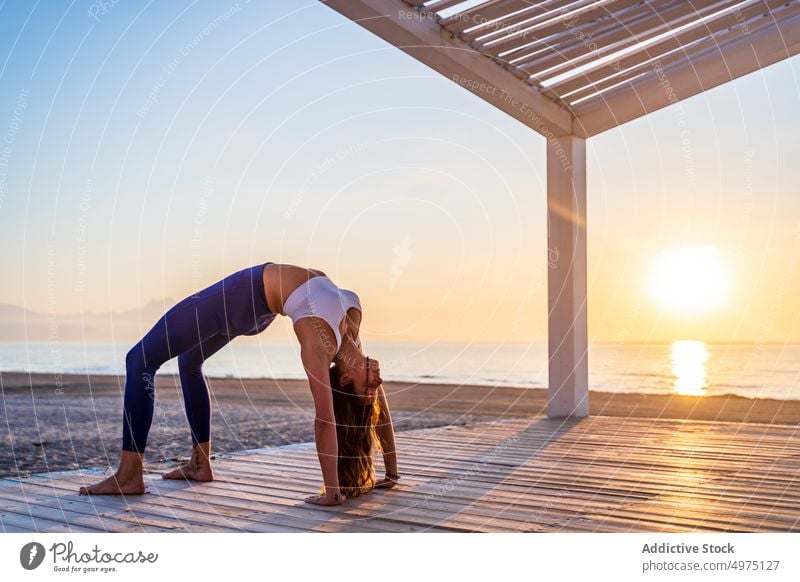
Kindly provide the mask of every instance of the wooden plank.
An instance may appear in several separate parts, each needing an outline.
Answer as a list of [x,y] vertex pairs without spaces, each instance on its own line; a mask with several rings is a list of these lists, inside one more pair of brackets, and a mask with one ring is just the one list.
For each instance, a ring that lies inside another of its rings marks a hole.
[[0,492],[0,496],[4,513],[14,513],[18,515],[27,515],[37,520],[43,519],[47,522],[61,522],[70,527],[75,526],[86,528],[96,531],[113,532],[125,531],[130,532],[139,531],[135,525],[122,523],[118,520],[105,518],[101,516],[86,514],[66,514],[52,508],[52,496],[45,504],[34,503],[16,498],[8,498],[7,494]]
[[[534,438],[544,441],[571,439],[582,442],[589,441],[605,441],[608,437],[625,438],[625,443],[648,442],[657,443],[668,437],[675,441],[676,431],[687,446],[701,446],[706,443],[748,442],[766,446],[772,442],[774,447],[800,452],[800,444],[785,438],[794,436],[798,428],[791,426],[783,428],[775,425],[755,425],[755,429],[735,429],[729,432],[718,429],[709,430],[703,423],[699,426],[663,421],[666,426],[661,427],[650,424],[614,423],[599,423],[596,416],[578,420],[568,419],[572,424],[562,424],[562,420],[539,417],[534,421],[506,428],[506,424],[498,422],[481,424],[481,428],[473,431],[460,429],[456,432],[448,428],[429,433],[420,432],[414,439],[407,439],[403,434],[399,437],[409,442],[419,441],[426,445],[442,441],[463,442],[472,435],[484,441],[490,436],[498,441],[511,437],[518,439]],[[427,433],[433,437],[426,440]],[[616,446],[616,442],[608,445]]]
[[[486,463],[479,466],[480,475],[493,480],[507,472],[509,466],[514,470],[514,479],[524,484],[535,485],[533,477],[539,473],[570,476],[577,472],[579,476],[588,476],[585,478],[606,478],[624,472],[634,475],[629,479],[633,482],[641,482],[642,474],[626,466],[618,466],[611,469],[594,465],[589,467],[590,474],[584,464],[567,463],[557,457],[552,460],[541,462],[541,467],[531,464],[527,464],[498,466]],[[438,478],[446,478],[453,474],[460,475],[459,471],[470,468],[470,466],[479,464],[470,462],[455,464],[451,462],[438,462],[432,465],[414,458],[403,464],[405,476],[410,472],[413,477]],[[694,483],[698,478],[681,477],[686,468],[681,467],[679,472],[672,471],[668,472],[664,471],[658,472],[647,470],[646,474],[661,477],[659,484],[666,482],[672,483],[678,486],[686,483]],[[248,467],[243,462],[236,465],[226,465],[226,471],[233,467],[241,469]],[[292,474],[302,475],[302,471],[298,470]],[[259,467],[253,465],[253,471],[259,471]],[[531,478],[530,483],[524,480]]]
[[[340,531],[343,527],[337,527],[337,523],[324,523],[331,519],[330,508],[318,508],[305,504],[302,496],[295,495],[291,497],[287,494],[282,497],[275,495],[265,494],[263,488],[255,487],[244,493],[238,484],[217,482],[187,485],[185,482],[164,480],[151,485],[150,490],[158,497],[169,501],[170,507],[181,507],[191,514],[196,513],[199,520],[206,521],[206,515],[219,516],[234,520],[236,524],[241,526],[240,531]],[[66,479],[57,486],[67,490],[75,485]],[[376,527],[357,528],[361,531],[376,531]],[[338,523],[342,526],[350,524]]]
[[[617,27],[633,18],[635,13],[642,8],[640,4],[633,4],[615,12],[599,16],[593,20],[589,20],[577,25],[573,24],[572,19],[568,19],[561,29],[555,29],[549,36],[540,38],[539,42],[535,42],[531,45],[529,41],[503,55],[503,60],[507,62],[524,56],[531,55],[534,49],[545,48],[547,52],[558,52],[561,47],[574,41],[576,37],[587,38],[579,34],[581,30],[600,26],[603,22],[614,21]],[[472,41],[471,45],[482,45],[506,37],[505,31],[499,31],[494,34]],[[508,33],[521,31],[530,27],[530,23],[526,23],[507,29]],[[570,6],[568,10],[572,10],[574,6]],[[542,23],[548,19],[540,19]],[[461,35],[467,40],[467,35]]]
[[[618,463],[622,460],[632,461],[650,458],[652,463],[652,455],[659,455],[664,459],[674,459],[678,461],[690,461],[695,464],[701,464],[706,461],[713,461],[718,467],[730,462],[735,463],[737,467],[744,461],[753,464],[776,463],[782,458],[790,460],[794,457],[789,450],[768,454],[755,448],[757,444],[751,445],[739,442],[738,445],[744,447],[752,447],[750,452],[737,454],[734,448],[722,448],[703,451],[695,447],[666,446],[642,444],[610,447],[608,451],[598,451],[592,448],[592,443],[574,442],[563,442],[535,452],[538,457],[547,458],[556,453],[560,456],[567,456],[582,461],[610,459]],[[515,441],[515,452],[503,450],[504,457],[510,459],[521,458],[514,455],[525,455],[525,445]],[[457,454],[459,450],[469,451],[456,443],[452,443],[455,450],[451,449],[446,454],[451,457]],[[619,458],[625,454],[624,460]]]
[[[735,460],[741,458],[741,453],[737,458],[736,447],[745,447],[748,462],[771,462],[781,458],[791,458],[797,455],[797,448],[774,446],[764,443],[733,440],[737,444],[710,443],[707,450],[702,449],[702,444],[660,443],[653,441],[639,442],[633,441],[619,442],[609,446],[609,451],[599,451],[592,448],[594,444],[603,442],[595,439],[579,439],[563,437],[558,443],[535,442],[531,443],[521,442],[524,437],[518,437],[512,440],[517,449],[521,451],[530,446],[556,448],[560,451],[567,451],[579,455],[588,455],[601,458],[609,454],[629,454],[636,456],[647,454],[663,454],[667,456],[678,456],[693,455],[695,459],[711,458],[722,461],[729,459]],[[456,450],[468,450],[462,442],[447,441]],[[494,445],[509,454],[514,452],[504,450],[509,447],[498,442]],[[436,443],[429,443],[429,446],[439,449]],[[621,440],[625,439],[625,435],[615,435]],[[513,437],[508,437],[510,443]]]
[[[495,499],[519,500],[521,491],[524,491],[526,496],[535,494],[533,492],[539,491],[546,495],[552,495],[553,489],[536,488],[533,484],[525,483],[523,487],[513,492],[510,487],[501,488],[492,482],[490,488],[469,479],[459,480],[447,479],[403,478],[402,483],[402,489],[404,493],[421,494],[427,495],[447,490],[447,495],[435,495],[449,502],[470,502],[489,497]],[[225,467],[226,476],[237,475],[237,483],[248,482],[256,482],[264,476],[255,470],[249,471],[246,466],[237,468]],[[572,491],[571,497],[585,501],[600,496],[595,490],[589,497],[576,491]]]
[[[227,495],[232,490],[246,490],[251,491],[253,486],[258,490],[263,490],[259,475],[249,479],[243,479],[237,478],[235,484],[231,481],[217,481],[195,485],[206,494],[213,489],[224,489]],[[425,509],[426,515],[439,517],[450,522],[451,527],[455,527],[452,515],[461,510],[461,505],[453,508],[447,507],[444,502],[438,502]],[[414,507],[410,507],[407,502],[398,502],[390,509],[406,513],[413,512]],[[374,496],[370,498],[359,498],[351,501],[356,504],[365,504],[371,499],[378,499]],[[160,487],[175,488],[179,482],[163,481]],[[299,502],[301,507],[305,507],[301,499],[294,495],[289,502],[296,506]],[[287,480],[281,489],[286,490],[291,488],[293,481]],[[382,502],[384,508],[390,507],[386,502]],[[343,506],[343,509],[349,512],[349,506]],[[321,511],[315,508],[306,511]],[[408,522],[405,516],[402,522]],[[461,521],[455,520],[460,524],[464,525]],[[290,508],[294,514],[295,508]],[[473,525],[470,520],[467,525]],[[324,511],[333,511],[328,508]]]
[[439,0],[434,3],[430,5],[423,8],[424,12],[432,13],[436,13],[461,4],[465,0]]
[[640,497],[644,499],[664,494],[683,494],[690,489],[692,497],[710,498],[722,495],[728,498],[742,500],[752,499],[754,503],[764,503],[759,496],[769,493],[767,501],[774,505],[778,494],[788,508],[800,503],[799,496],[791,491],[792,483],[788,482],[779,487],[769,487],[763,484],[751,484],[741,487],[734,487],[733,482],[727,480],[724,487],[707,476],[682,479],[680,473],[667,474],[655,479],[652,473],[633,473],[626,471],[625,476],[580,472],[559,466],[552,468],[521,468],[515,471],[515,479],[505,478],[489,471],[478,478],[461,478],[445,471],[440,472],[420,471],[414,480],[405,479],[406,483],[413,484],[417,489],[436,488],[455,482],[466,491],[473,489],[478,496],[484,491],[491,490],[494,494],[502,496],[508,491],[527,491],[570,491],[574,497],[601,498],[609,501],[620,498]]
[[[371,532],[384,531],[380,528],[368,526],[354,527],[350,521],[334,517],[326,510],[320,510],[302,502],[303,496],[289,496],[269,495],[261,488],[254,488],[249,492],[243,492],[239,489],[223,489],[221,495],[215,484],[194,484],[187,486],[185,482],[178,481],[154,480],[151,489],[160,499],[169,500],[169,506],[195,513],[202,518],[207,515],[241,519],[246,531],[292,531],[362,531]],[[56,490],[67,494],[75,489],[79,482],[65,478],[55,483]],[[135,508],[139,505],[147,505],[152,502],[142,498],[133,509],[138,516],[142,513]],[[29,481],[25,485],[36,486],[35,482]],[[192,528],[198,522],[191,518]]]
[[787,425],[744,423],[730,423],[695,420],[665,419],[623,419],[612,417],[594,415],[580,420],[570,420],[550,419],[543,416],[527,419],[499,420],[470,427],[447,427],[404,432],[400,434],[399,438],[413,437],[419,440],[430,434],[434,439],[445,438],[454,431],[460,435],[468,435],[472,433],[483,435],[504,433],[508,435],[521,433],[541,435],[545,437],[559,435],[581,434],[581,438],[602,440],[607,436],[628,435],[642,440],[668,437],[696,435],[704,439],[717,437],[728,440],[731,435],[741,438],[749,435],[760,442],[773,436],[780,442],[785,442],[785,437],[797,436],[797,425]]
[[[438,509],[459,513],[471,514],[471,505],[488,499],[485,488],[481,489],[469,487],[467,481],[459,487],[454,487],[444,495],[435,495],[437,488],[441,484],[429,483],[419,480],[414,480],[412,485],[408,479],[404,479],[400,489],[393,490],[392,495],[402,496],[402,501],[398,500],[402,504],[396,507],[403,510],[414,506],[424,499],[434,499]],[[514,506],[516,510],[524,507],[525,503],[521,502],[519,494],[513,495],[501,492],[496,495],[489,496],[493,499],[506,499],[505,506]],[[246,468],[235,471],[240,477],[237,481],[237,485],[244,483],[257,483],[261,476],[257,471],[249,473]],[[377,490],[370,498],[383,496],[383,492]],[[226,475],[231,475],[231,467],[226,467]],[[489,503],[491,507],[497,504]],[[430,485],[426,490],[425,485]]]
[[511,34],[492,44],[488,44],[492,40],[482,39],[480,45],[476,48],[482,53],[496,57],[504,53],[517,50],[536,41],[540,41],[552,35],[565,32],[568,22],[575,26],[614,14],[641,2],[641,0],[610,0],[602,4],[591,3],[576,10],[568,10],[554,22],[527,29]]
[[[717,446],[732,441],[768,445],[772,442],[772,450],[780,449],[788,451],[797,451],[797,444],[786,443],[783,436],[778,433],[775,439],[768,433],[732,434],[705,432],[685,433],[679,435],[680,441],[676,439],[676,431],[683,430],[678,426],[669,431],[648,429],[644,424],[638,428],[625,426],[616,427],[596,426],[585,430],[581,427],[550,428],[546,426],[530,426],[506,433],[494,433],[492,428],[488,427],[481,433],[476,433],[479,439],[487,439],[490,435],[500,434],[496,438],[497,442],[505,438],[526,439],[533,437],[544,442],[547,438],[551,443],[556,439],[560,442],[572,441],[576,443],[602,442],[611,437],[624,439],[622,446],[655,444],[669,437],[674,444],[684,444],[688,447],[700,447],[705,442]],[[421,443],[434,444],[441,439],[447,440],[452,433],[445,431]],[[471,438],[469,433],[458,433],[457,439]],[[608,443],[613,447],[617,443]]]
[[800,17],[792,16],[761,32],[745,36],[742,43],[732,46],[722,54],[715,53],[668,69],[655,69],[653,74],[631,85],[612,90],[595,99],[577,105],[575,110],[580,119],[578,132],[585,135],[593,135],[657,110],[679,101],[800,53]]
[[0,529],[5,533],[37,532],[38,533],[97,533],[105,531],[97,528],[75,525],[68,525],[60,521],[31,516],[28,512],[26,507],[19,513],[11,513],[0,506]]
[[[529,6],[530,10],[512,15],[506,16],[486,24],[480,28],[463,32],[458,36],[473,46],[478,46],[541,23],[553,18],[564,12],[565,7],[569,6],[569,11],[580,7],[580,4],[575,4],[574,0],[562,0],[550,3],[546,6]],[[584,0],[583,5],[590,4],[594,0]]]
[[687,3],[683,0],[678,0],[655,13],[650,3],[632,9],[636,11],[625,17],[624,27],[615,18],[601,25],[588,24],[585,31],[575,29],[572,41],[558,46],[537,56],[514,62],[515,74],[520,77],[530,78],[531,82],[539,83],[578,66],[620,50],[645,42],[674,27],[685,24],[690,17],[704,17],[719,0],[707,0],[699,2]]
[[[587,59],[608,45],[613,44],[609,39],[615,32],[622,34],[622,38],[628,38],[618,17],[607,17],[569,29],[569,37],[559,38],[558,42],[554,42],[549,39],[534,50],[521,50],[515,55],[506,55],[505,60],[514,62],[509,64],[517,76],[525,78],[532,74],[523,70],[541,71],[557,65],[564,65],[579,58]],[[626,10],[624,16],[626,26],[634,26],[641,21],[653,15],[653,7],[649,4],[642,4]],[[668,0],[672,2],[682,4],[682,0]],[[591,37],[587,31],[591,30]]]
[[608,514],[615,517],[625,516],[630,519],[638,521],[645,519],[664,523],[679,524],[691,527],[696,527],[700,526],[725,531],[758,532],[789,532],[794,531],[794,526],[791,522],[771,520],[759,520],[757,514],[751,519],[738,519],[733,515],[724,516],[714,511],[713,503],[704,505],[707,511],[703,513],[692,513],[686,509],[685,503],[677,505],[659,505],[656,501],[633,509],[623,508],[616,508]]
[[[473,524],[468,527],[472,527],[473,529],[478,526],[476,526]],[[497,510],[493,510],[491,511],[495,511]],[[407,517],[409,516],[404,516]],[[436,522],[439,523],[441,522]]]
[[[407,451],[406,456],[411,461],[423,461],[427,458],[431,458],[431,463],[441,464],[445,463],[460,462],[462,467],[469,464],[502,465],[511,465],[518,462],[540,465],[558,462],[587,467],[616,466],[632,469],[639,467],[685,470],[696,469],[723,472],[739,472],[745,470],[741,462],[750,462],[744,455],[738,459],[722,460],[717,458],[703,459],[689,459],[688,455],[664,455],[657,457],[653,454],[618,453],[612,456],[581,455],[574,451],[564,451],[553,449],[535,454],[531,453],[527,458],[523,452],[517,457],[508,456],[495,458],[490,462],[476,457],[449,455],[445,458],[441,455],[418,453]],[[775,462],[774,473],[780,475],[782,466]],[[785,470],[796,470],[796,466],[789,465]],[[411,464],[402,463],[404,467],[411,467]]]
[[[253,465],[249,472],[245,465],[245,469],[238,468],[236,472],[238,474],[245,474],[250,473],[251,477],[254,481],[262,477],[257,466]],[[470,502],[482,496],[485,497],[484,492],[485,494],[486,488],[480,490],[476,490],[477,494],[472,496],[469,500]],[[225,475],[230,475],[231,467],[228,465],[225,466]],[[414,486],[414,493],[419,493],[421,490],[419,486]],[[468,482],[464,482],[463,490],[468,491]],[[511,499],[519,499],[519,494],[512,496],[507,496]],[[448,491],[448,496],[452,498],[452,493]],[[404,480],[405,484],[408,484],[408,480]]]
[[13,525],[9,525],[2,529],[2,533],[28,533],[32,531],[39,531],[37,530],[33,530],[24,526]]
[[[728,464],[723,464],[715,459],[714,463],[710,465],[706,462],[696,462],[688,463],[685,456],[676,455],[668,459],[664,457],[659,459],[650,453],[634,457],[630,454],[626,455],[624,459],[615,458],[598,460],[590,457],[580,457],[560,451],[554,451],[551,455],[540,451],[535,462],[551,465],[558,462],[560,466],[567,461],[581,464],[584,468],[588,463],[596,473],[601,470],[597,467],[601,462],[613,466],[621,466],[628,470],[632,470],[638,466],[650,469],[658,464],[663,468],[671,466],[682,471],[690,469],[703,469],[716,471],[731,470],[736,471],[740,470],[742,457]],[[478,460],[474,457],[458,457],[451,452],[446,455],[434,452],[430,454],[439,466],[443,466],[443,462],[462,461],[465,466]],[[405,461],[402,469],[406,471],[418,466],[420,462],[424,462],[425,454],[406,448]],[[526,459],[506,457],[497,459],[514,463]],[[287,461],[286,469],[290,470],[296,465],[297,461]],[[318,469],[312,467],[313,474],[318,476]],[[745,461],[750,462],[746,457]]]
[[[740,11],[731,11],[721,16],[714,16],[702,23],[662,39],[617,60],[612,68],[607,62],[599,63],[571,77],[549,85],[546,90],[562,98],[586,86],[591,86],[601,81],[614,78],[621,82],[627,75],[628,70],[635,72],[637,67],[677,49],[690,46],[694,42],[703,40],[733,28],[740,38],[747,39],[745,35],[737,28],[740,24],[753,18],[766,19],[768,23],[772,17],[762,17],[763,13],[768,13],[784,5],[787,0],[764,0],[752,5],[747,6]],[[682,60],[684,64],[689,62],[688,57]]]
[[489,23],[518,11],[525,10],[526,18],[531,18],[537,15],[546,15],[571,3],[576,0],[553,0],[542,2],[532,2],[528,0],[494,0],[463,11],[441,21],[441,26],[451,33],[461,35],[466,30],[478,26],[485,31]]
[[[655,482],[661,483],[658,479],[675,479],[674,475],[689,472],[709,478],[723,477],[727,475],[744,477],[737,466],[725,467],[718,467],[699,464],[687,465],[676,463],[667,464],[656,461],[637,463],[601,463],[571,459],[565,460],[553,455],[550,459],[542,459],[535,463],[530,463],[517,467],[515,472],[516,478],[526,478],[538,471],[546,471],[551,467],[556,468],[564,474],[571,475],[576,473],[580,475],[613,476],[624,471],[641,479],[641,475],[647,475]],[[469,470],[471,466],[479,466],[486,475],[502,475],[504,471],[511,463],[490,465],[476,462],[439,463],[430,465],[414,461],[403,465],[405,472],[411,471],[415,476],[425,477],[440,476],[448,471],[453,472]],[[792,474],[773,471],[772,475],[759,479],[765,486],[782,486],[792,480]]]
[[[745,510],[744,506],[741,504],[731,504],[731,507],[735,509],[739,514],[744,514]],[[773,516],[779,516],[783,515],[783,512],[773,510]],[[462,483],[462,489],[468,491],[468,487],[465,486],[469,484],[467,480],[466,482]],[[480,500],[476,498],[472,503],[476,503],[480,504],[484,500],[483,496]],[[455,495],[455,491],[448,491],[447,496],[451,498]],[[757,508],[758,515],[763,515],[763,508]],[[521,505],[518,501],[516,505],[519,508]],[[789,518],[793,521],[794,519],[790,514]],[[718,491],[713,494],[718,497]],[[709,496],[710,500],[714,498],[713,496]],[[495,488],[493,492],[497,491]]]
[[321,0],[327,5],[446,77],[543,135],[568,134],[572,132],[572,116],[567,109],[544,97],[532,87],[524,83],[520,83],[514,75],[470,48],[466,43],[443,32],[440,26],[431,19],[406,19],[401,17],[408,8],[398,0]]
[[301,500],[320,485],[321,477],[313,444],[221,454],[215,458],[216,481],[202,484],[159,480],[160,469],[150,468],[146,480],[150,495],[125,498],[76,496],[78,486],[101,477],[92,471],[66,472],[36,476],[18,483],[13,480],[0,481],[0,524],[9,515],[8,527],[17,532],[46,527],[53,531],[70,531],[71,527],[117,531],[162,531],[178,525],[185,531],[226,531],[218,525],[237,531],[554,531],[797,531],[800,514],[800,463],[782,466],[778,463],[799,460],[785,454],[800,451],[798,427],[603,417],[561,421],[541,417],[454,428],[425,429],[398,434],[403,479],[396,489],[368,494],[335,508],[312,508]]
[[[0,492],[3,508],[18,505],[36,507],[37,515],[56,520],[60,519],[65,523],[91,523],[93,518],[102,519],[108,531],[223,531],[236,532],[251,524],[221,515],[209,518],[199,513],[185,511],[177,507],[165,507],[162,500],[153,496],[141,497],[92,496],[90,500],[85,496],[74,495],[72,499],[45,493],[39,493],[38,485],[30,482],[22,482],[19,489],[24,492],[24,496],[11,497],[7,492]],[[281,531],[281,528],[267,527],[251,529],[247,531]],[[59,503],[59,509],[52,509],[53,502]]]
[[[687,463],[684,457],[676,455],[667,459],[656,459],[649,452],[641,457],[641,462],[634,463],[633,457],[629,454],[622,463],[626,471],[638,466],[650,469],[659,463],[672,466],[682,471],[689,469],[704,469],[713,470],[718,473],[723,470],[730,470],[741,471],[740,461],[727,465],[723,465],[715,460],[713,463],[699,462]],[[567,460],[572,463],[580,463],[585,468],[588,463],[589,468],[595,472],[599,471],[600,462],[587,458],[578,457],[573,454],[567,455],[562,452],[554,451],[552,456],[545,457],[541,452],[537,457],[538,461],[547,465],[557,463],[562,467]],[[404,465],[406,471],[412,468],[419,459],[419,455],[409,450],[406,455],[407,461]],[[436,466],[443,467],[442,455],[433,454],[433,458],[437,461]],[[601,460],[601,461],[612,465],[620,465],[620,459]],[[474,457],[463,458],[464,463],[469,463],[475,461]],[[458,457],[449,456],[447,460],[459,460]],[[500,460],[515,462],[514,459],[505,458]],[[749,462],[746,458],[741,458]]]
[[[659,57],[658,61],[662,69],[695,61],[710,54],[723,54],[727,50],[741,41],[742,35],[740,29],[732,29],[725,33],[701,39],[695,42],[669,54]],[[626,70],[626,74],[622,76],[610,76],[572,92],[568,97],[571,104],[613,88],[621,84],[632,83],[638,75],[650,75],[654,64],[646,62]],[[752,32],[757,32],[774,25],[770,19],[765,19],[759,24],[750,24]]]

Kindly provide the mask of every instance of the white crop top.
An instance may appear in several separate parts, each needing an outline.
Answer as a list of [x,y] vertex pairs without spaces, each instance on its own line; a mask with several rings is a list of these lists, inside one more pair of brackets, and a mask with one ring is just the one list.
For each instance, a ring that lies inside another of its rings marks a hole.
[[[284,304],[284,312],[294,322],[307,317],[319,317],[326,321],[332,329],[337,341],[337,354],[341,344],[341,335],[339,326],[348,309],[354,307],[361,312],[361,306],[358,296],[352,291],[338,288],[327,276],[318,275],[311,278],[297,287],[287,298]],[[358,337],[355,341],[358,345]]]

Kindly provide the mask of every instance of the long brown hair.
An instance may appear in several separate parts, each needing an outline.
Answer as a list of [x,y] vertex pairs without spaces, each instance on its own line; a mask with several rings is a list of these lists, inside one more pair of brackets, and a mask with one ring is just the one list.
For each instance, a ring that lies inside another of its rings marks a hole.
[[372,489],[375,483],[375,478],[372,454],[374,446],[380,446],[375,431],[380,409],[378,400],[366,406],[355,393],[352,383],[340,387],[339,380],[340,375],[337,366],[331,366],[330,371],[330,380],[333,396],[333,405],[336,424],[338,451],[338,474],[340,491],[348,497],[355,497]]

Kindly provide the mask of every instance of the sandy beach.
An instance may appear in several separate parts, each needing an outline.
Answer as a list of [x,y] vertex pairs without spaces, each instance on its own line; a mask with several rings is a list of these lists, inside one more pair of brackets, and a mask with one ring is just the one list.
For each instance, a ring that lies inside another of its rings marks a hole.
[[[116,466],[119,452],[124,377],[79,375],[58,377],[50,374],[4,373],[0,375],[0,477],[92,467]],[[305,380],[208,378],[213,400],[212,443],[216,453],[313,441],[313,408],[310,392]],[[547,394],[545,390],[502,387],[385,382],[385,386],[397,431],[440,426],[461,426],[511,417],[529,417],[546,413]],[[750,399],[733,396],[699,397],[668,395],[619,394],[592,391],[590,407],[592,415],[787,424],[800,424],[800,401]],[[157,402],[145,461],[184,460],[191,446],[178,378],[172,375],[157,376]]]

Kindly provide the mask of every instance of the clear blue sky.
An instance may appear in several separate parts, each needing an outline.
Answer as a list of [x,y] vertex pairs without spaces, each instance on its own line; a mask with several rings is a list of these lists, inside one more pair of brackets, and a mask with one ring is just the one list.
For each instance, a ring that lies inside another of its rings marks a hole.
[[[179,298],[236,269],[268,260],[320,267],[342,286],[357,290],[373,313],[371,330],[375,339],[519,340],[542,339],[546,314],[545,187],[543,138],[317,2],[106,2],[34,2],[11,0],[0,3],[0,173],[0,244],[4,277],[0,301],[48,312],[125,310],[165,297]],[[792,320],[800,284],[794,273],[800,249],[800,93],[796,57],[682,103],[688,134],[681,134],[674,106],[589,141],[590,322],[593,338],[679,338],[685,329],[705,337],[800,339]],[[736,277],[727,311],[700,322],[667,321],[641,290],[649,259],[661,249],[683,245],[714,245],[734,266]]]

